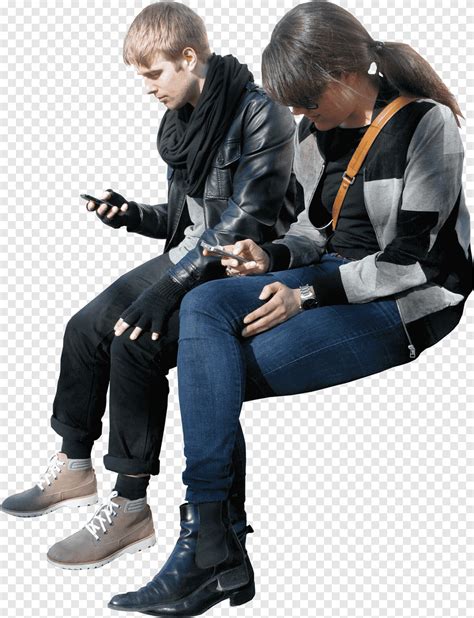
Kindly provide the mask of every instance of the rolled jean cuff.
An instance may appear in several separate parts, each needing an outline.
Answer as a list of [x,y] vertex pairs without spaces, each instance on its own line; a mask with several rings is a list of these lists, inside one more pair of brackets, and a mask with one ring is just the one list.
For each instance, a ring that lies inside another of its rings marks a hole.
[[68,425],[58,420],[55,416],[51,416],[51,426],[54,431],[59,435],[64,438],[70,439],[79,442],[88,443],[93,442],[100,437],[100,434],[95,436],[91,435],[91,433],[86,430]]
[[188,488],[185,495],[185,500],[190,503],[195,504],[211,502],[224,501],[228,500],[228,492],[224,490],[218,490],[214,492],[204,491],[194,491]]
[[103,459],[105,468],[111,471],[123,474],[130,475],[141,474],[158,475],[160,471],[160,460],[156,459],[151,461],[146,461],[135,458],[131,459],[113,456],[106,454]]

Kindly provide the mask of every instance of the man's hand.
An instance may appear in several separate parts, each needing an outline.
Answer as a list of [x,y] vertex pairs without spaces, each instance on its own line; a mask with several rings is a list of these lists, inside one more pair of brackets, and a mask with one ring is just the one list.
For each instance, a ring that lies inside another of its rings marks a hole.
[[140,223],[140,218],[139,209],[137,203],[132,201],[128,202],[121,194],[115,192],[110,188],[99,198],[107,202],[98,206],[93,202],[89,200],[86,204],[87,211],[95,211],[100,220],[105,224],[116,229],[124,226],[135,227]]
[[[233,245],[227,245],[222,247],[227,251],[240,256],[251,261],[250,262],[242,263],[235,259],[227,257],[221,258],[221,264],[226,267],[226,271],[228,275],[245,275],[262,274],[268,271],[270,260],[268,254],[258,245],[252,239],[247,239],[239,241]],[[204,249],[202,255],[214,255],[205,249]]]
[[264,300],[270,298],[265,304],[247,315],[244,319],[244,324],[249,324],[242,331],[242,336],[247,337],[255,335],[271,328],[287,320],[291,317],[300,312],[300,288],[292,289],[280,282],[275,282],[264,286],[258,299]]
[[173,310],[179,306],[181,299],[185,294],[185,289],[175,280],[165,274],[159,281],[148,288],[124,311],[117,322],[114,327],[115,335],[119,336],[132,325],[136,325],[130,337],[131,340],[136,340],[143,330],[147,330],[152,332],[152,339],[157,340],[160,335],[164,324]]

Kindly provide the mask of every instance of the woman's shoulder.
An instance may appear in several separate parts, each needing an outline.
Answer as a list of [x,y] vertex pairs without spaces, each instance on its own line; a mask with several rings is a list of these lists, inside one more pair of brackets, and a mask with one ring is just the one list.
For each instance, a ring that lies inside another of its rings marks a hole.
[[456,117],[454,113],[450,107],[432,98],[419,96],[415,94],[400,92],[400,96],[406,96],[415,99],[412,104],[414,112],[421,113],[420,119],[426,115],[430,123],[436,123],[442,125],[453,125],[458,128]]
[[457,131],[459,128],[457,123],[456,116],[450,107],[438,101],[431,99],[422,99],[423,101],[428,102],[432,105],[432,112],[431,114],[436,121],[440,123],[445,125],[449,125],[455,127]]
[[420,97],[413,103],[414,109],[414,113],[418,115],[416,130],[413,136],[413,141],[426,140],[430,140],[436,137],[443,142],[444,147],[461,151],[463,147],[459,128],[455,114],[447,105],[433,99]]

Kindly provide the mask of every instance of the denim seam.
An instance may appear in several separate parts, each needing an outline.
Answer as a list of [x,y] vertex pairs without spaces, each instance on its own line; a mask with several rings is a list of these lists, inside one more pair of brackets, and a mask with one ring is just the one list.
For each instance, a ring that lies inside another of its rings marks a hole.
[[[235,375],[234,378],[239,389],[239,395],[240,409],[237,418],[237,423],[238,425],[241,411],[241,404],[245,397],[245,379],[239,380],[238,375],[245,376],[247,372],[247,368],[245,360],[245,356],[242,352],[240,343],[236,342],[233,336],[233,352],[236,364],[243,364],[243,371]],[[236,441],[237,426],[234,432],[234,446]]]
[[[356,336],[338,340],[338,342],[318,349],[318,353],[344,343],[350,342],[359,339],[368,335],[374,335],[381,332],[395,329],[396,328],[400,328],[400,324],[396,325],[382,328],[364,333]],[[315,352],[311,352],[291,361],[286,364],[281,365],[264,374],[262,372],[263,377],[270,375],[275,372],[283,368],[288,367],[297,362],[307,357],[311,356]]]

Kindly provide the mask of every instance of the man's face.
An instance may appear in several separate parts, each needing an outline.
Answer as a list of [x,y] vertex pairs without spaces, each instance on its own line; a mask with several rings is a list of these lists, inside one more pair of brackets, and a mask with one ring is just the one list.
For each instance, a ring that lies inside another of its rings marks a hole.
[[195,104],[196,94],[199,96],[199,92],[195,93],[198,86],[196,78],[192,71],[193,67],[193,59],[183,53],[183,58],[176,61],[171,61],[159,53],[155,58],[152,64],[149,68],[142,66],[137,66],[137,73],[143,76],[147,93],[153,95],[169,109],[173,110],[178,109],[189,103]]

